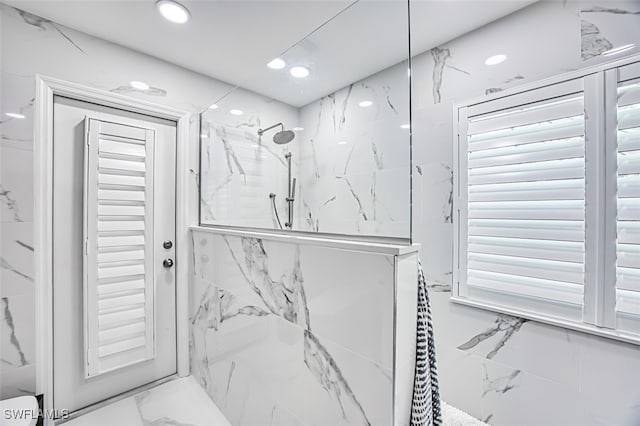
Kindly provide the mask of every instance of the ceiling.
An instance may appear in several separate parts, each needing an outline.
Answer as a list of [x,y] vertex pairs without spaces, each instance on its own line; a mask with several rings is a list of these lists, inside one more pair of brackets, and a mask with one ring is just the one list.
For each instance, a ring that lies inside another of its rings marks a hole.
[[[177,25],[164,20],[155,9],[153,0],[4,0],[10,4],[75,29],[156,57],[183,67],[273,98],[294,106],[303,106],[318,98],[406,59],[408,55],[406,0],[361,0],[355,4],[350,0],[181,0],[193,17],[186,25]],[[419,0],[411,2],[412,54],[422,52],[489,23],[530,4],[536,0]],[[308,79],[295,81],[284,71],[275,72],[264,65],[278,55],[289,62],[308,66],[312,73]]]

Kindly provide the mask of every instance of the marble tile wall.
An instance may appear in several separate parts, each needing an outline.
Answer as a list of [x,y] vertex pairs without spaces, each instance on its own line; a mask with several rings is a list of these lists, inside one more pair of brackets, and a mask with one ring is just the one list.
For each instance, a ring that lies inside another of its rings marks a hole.
[[234,426],[263,424],[268,419],[279,425],[391,425],[392,407],[394,256],[215,234],[193,230],[193,266],[191,305],[191,341],[192,373]]
[[[215,99],[231,89],[229,85],[139,53],[78,32],[37,16],[1,3],[0,10],[1,91],[0,126],[0,356],[0,399],[33,392],[35,388],[35,346],[33,212],[34,201],[33,178],[33,113],[36,73],[45,75],[180,108],[193,113],[190,132],[191,172],[193,177],[190,192],[193,207],[197,206],[197,150],[199,134],[198,112],[204,109]],[[151,86],[150,91],[138,91],[128,86],[131,80],[143,80]],[[24,114],[24,120],[5,116],[6,111]]]
[[[401,63],[326,96],[300,109],[300,123],[304,130],[301,134],[300,170],[305,172],[300,174],[300,187],[298,209],[298,223],[301,230],[350,234],[408,238],[410,225],[410,164],[408,63]],[[359,104],[367,100],[372,104],[364,107]]]
[[[421,256],[431,291],[442,398],[451,404],[493,425],[636,425],[640,420],[640,392],[637,383],[640,378],[640,347],[583,334],[514,317],[454,304],[449,301],[453,258],[452,176],[453,103],[616,58],[601,56],[608,49],[635,42],[637,47],[624,54],[637,52],[640,45],[640,6],[639,2],[610,1],[566,2],[542,1],[473,32],[415,57],[413,61],[413,241],[422,244]],[[508,54],[508,61],[493,67],[484,66],[485,58],[499,53]]]

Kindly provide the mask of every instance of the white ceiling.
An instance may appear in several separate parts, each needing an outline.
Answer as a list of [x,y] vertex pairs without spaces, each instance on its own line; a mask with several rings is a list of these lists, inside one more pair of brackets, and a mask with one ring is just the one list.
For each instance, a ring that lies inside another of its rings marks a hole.
[[[295,106],[301,106],[407,58],[407,19],[406,0],[361,0],[353,5],[351,0],[181,0],[193,16],[186,25],[177,25],[164,20],[155,9],[153,0],[7,0],[10,4],[72,28],[159,58],[228,83],[240,86]],[[411,2],[412,54],[427,50],[486,24],[536,1],[534,0],[419,0]],[[295,81],[284,71],[275,72],[264,65],[271,59],[281,55],[288,61],[310,66],[312,74],[309,79]],[[309,34],[339,13],[337,17],[300,43]]]

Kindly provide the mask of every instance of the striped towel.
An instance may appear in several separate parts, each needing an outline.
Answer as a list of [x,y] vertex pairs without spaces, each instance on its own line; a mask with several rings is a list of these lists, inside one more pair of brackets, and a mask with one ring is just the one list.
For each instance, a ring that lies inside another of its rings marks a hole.
[[433,327],[430,304],[423,270],[419,261],[418,266],[418,304],[416,361],[411,418],[411,426],[421,426],[442,425],[442,420],[437,372],[435,349]]

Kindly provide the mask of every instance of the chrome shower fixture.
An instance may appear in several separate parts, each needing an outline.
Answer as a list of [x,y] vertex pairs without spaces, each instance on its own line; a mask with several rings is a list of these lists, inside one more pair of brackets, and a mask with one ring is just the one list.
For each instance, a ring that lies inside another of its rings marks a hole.
[[286,229],[292,229],[293,225],[293,212],[295,197],[296,178],[292,178],[292,172],[291,167],[292,155],[290,151],[284,156],[287,161],[288,175],[288,192],[287,196],[285,200],[287,202],[288,220],[285,224]]
[[[287,222],[285,222],[284,227],[290,231],[293,227],[293,219],[296,184],[296,178],[292,176],[292,155],[290,151],[285,154],[285,158],[287,161],[288,178],[287,189],[287,195],[285,198],[287,205]],[[271,201],[273,211],[279,227],[283,230],[280,220],[276,204],[276,193],[270,193],[269,197]]]
[[274,125],[268,127],[264,129],[258,129],[258,136],[262,136],[265,132],[280,126],[282,129],[273,136],[273,142],[280,145],[290,143],[295,137],[295,133],[290,130],[285,130],[283,123],[281,122]]

